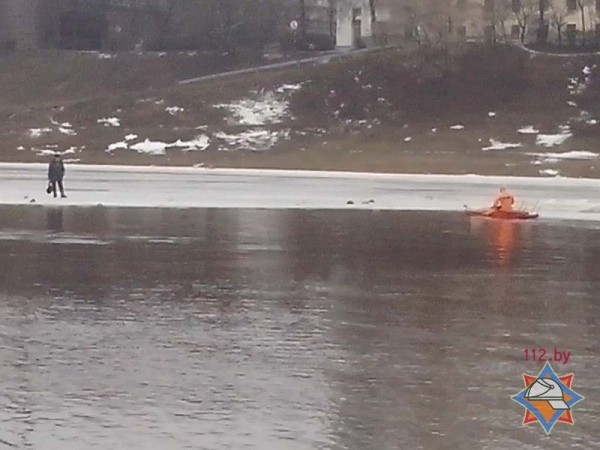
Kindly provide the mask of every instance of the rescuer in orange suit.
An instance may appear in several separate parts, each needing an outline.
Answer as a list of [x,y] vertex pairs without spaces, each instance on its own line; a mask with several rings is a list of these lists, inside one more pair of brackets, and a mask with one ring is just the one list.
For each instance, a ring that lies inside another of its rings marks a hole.
[[513,206],[515,202],[514,196],[507,191],[504,187],[501,187],[499,195],[495,199],[491,208],[492,212],[494,210],[499,211],[510,212],[513,210]]

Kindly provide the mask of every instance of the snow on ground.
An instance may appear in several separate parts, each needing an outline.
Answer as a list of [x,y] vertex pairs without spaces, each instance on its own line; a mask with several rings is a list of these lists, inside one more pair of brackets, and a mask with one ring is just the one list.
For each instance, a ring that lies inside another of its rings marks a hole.
[[51,128],[33,128],[28,130],[28,133],[29,137],[34,138],[38,138],[47,133],[50,133],[54,130]]
[[185,109],[177,106],[173,106],[171,107],[166,107],[165,110],[168,113],[173,116],[177,114],[185,111]]
[[458,124],[450,126],[450,129],[455,130],[462,130],[466,127],[463,126],[465,125]]
[[272,131],[264,129],[251,129],[235,134],[226,133],[221,131],[214,134],[214,137],[223,141],[229,147],[227,148],[220,147],[220,150],[242,150],[263,151],[268,150],[274,146],[281,138],[285,138],[289,136],[289,130],[281,131]]
[[540,174],[548,176],[558,176],[559,172],[557,170],[551,169],[544,169],[539,171]]
[[118,127],[122,124],[120,124],[120,119],[115,117],[111,117],[107,118],[101,118],[97,120],[97,124],[98,123],[102,124],[107,127],[111,126],[114,127]]
[[303,84],[304,83],[299,83],[297,84],[285,84],[276,89],[275,92],[282,94],[287,92],[288,91],[296,91],[301,89]]
[[531,125],[527,125],[529,126],[524,126],[518,129],[517,132],[521,134],[538,134],[539,132],[539,130],[535,128]]
[[536,157],[541,159],[545,162],[557,162],[560,160],[589,160],[598,158],[599,154],[587,151],[566,151],[568,152],[551,153],[553,152],[541,153],[527,153],[527,155]]
[[59,127],[59,132],[66,135],[73,136],[77,135],[77,134],[73,129],[65,127]]
[[272,91],[262,91],[256,94],[251,98],[244,98],[233,102],[214,105],[215,108],[224,109],[230,113],[231,117],[228,118],[228,122],[233,125],[263,126],[271,124],[275,124],[282,123],[285,118],[289,116],[288,106],[288,94],[300,89],[303,83],[297,84],[284,84]]
[[231,113],[233,117],[229,118],[229,124],[238,125],[263,126],[269,124],[277,124],[282,122],[284,118],[288,113],[288,102],[273,92],[270,91],[265,93],[259,94],[257,98],[246,98],[227,104],[218,104],[214,107],[225,109]]
[[107,152],[109,152],[120,149],[131,149],[141,153],[153,155],[165,155],[167,149],[177,149],[183,151],[202,151],[207,149],[210,144],[210,138],[205,135],[200,135],[188,141],[183,141],[180,139],[175,142],[169,143],[158,141],[153,141],[146,139],[142,142],[132,144],[131,142],[125,141],[119,142],[109,145]]
[[[139,153],[154,155],[166,155],[166,148],[170,145],[164,142],[156,141],[151,141],[147,138],[145,141],[131,145],[130,149],[131,148]],[[116,144],[124,144],[122,142]]]
[[563,144],[566,140],[572,137],[572,133],[568,132],[563,132],[559,134],[538,134],[536,138],[536,145],[547,147],[551,147]]
[[504,143],[491,138],[489,139],[490,145],[482,148],[483,151],[496,150],[502,150],[518,148],[522,146],[522,144],[520,143]]
[[77,149],[76,147],[71,147],[67,149],[63,151],[62,151],[55,149],[48,148],[44,149],[40,149],[32,148],[33,151],[35,151],[37,156],[52,156],[56,154],[64,155],[75,154]]
[[191,140],[187,141],[183,141],[179,140],[168,146],[180,149],[183,151],[193,151],[198,150],[202,151],[207,149],[210,145],[210,138],[205,135],[200,135],[195,138]]
[[[47,164],[21,164],[1,163],[0,168],[0,204],[13,204],[28,205],[32,198],[39,205],[142,207],[193,208],[215,207],[228,208],[264,208],[412,210],[453,211],[460,214],[465,204],[472,208],[484,207],[490,203],[501,186],[506,186],[515,193],[519,202],[537,205],[542,219],[571,219],[600,221],[600,180],[563,178],[492,177],[473,175],[420,175],[270,170],[253,170],[152,167],[68,165],[65,183],[68,199],[54,199],[43,192],[46,182]],[[354,205],[346,204],[351,199]]]
[[128,143],[124,141],[115,143],[109,145],[107,151],[110,152],[121,149],[128,149]]

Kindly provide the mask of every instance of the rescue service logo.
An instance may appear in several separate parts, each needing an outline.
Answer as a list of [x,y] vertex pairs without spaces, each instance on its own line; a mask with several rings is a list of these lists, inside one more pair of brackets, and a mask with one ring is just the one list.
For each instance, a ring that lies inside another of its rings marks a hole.
[[511,398],[525,408],[525,415],[523,421],[523,426],[539,422],[548,435],[556,423],[561,422],[573,425],[574,421],[572,409],[578,402],[582,401],[584,397],[575,392],[572,387],[574,374],[559,376],[553,370],[549,362],[546,363],[540,373],[536,376],[526,374],[522,375],[525,388]]

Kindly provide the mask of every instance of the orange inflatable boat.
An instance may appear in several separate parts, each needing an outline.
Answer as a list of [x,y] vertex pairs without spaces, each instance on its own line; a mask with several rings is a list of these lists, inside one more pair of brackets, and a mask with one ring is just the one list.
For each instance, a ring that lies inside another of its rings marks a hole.
[[465,210],[466,215],[476,217],[484,217],[496,219],[511,220],[522,220],[535,219],[539,217],[539,214],[526,211],[518,210],[506,211],[498,210],[494,210],[487,208],[486,209],[474,210]]

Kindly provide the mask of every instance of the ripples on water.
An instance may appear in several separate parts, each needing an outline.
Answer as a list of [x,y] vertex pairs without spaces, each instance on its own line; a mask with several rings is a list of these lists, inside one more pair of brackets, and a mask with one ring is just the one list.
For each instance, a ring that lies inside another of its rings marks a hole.
[[[591,448],[598,446],[597,407],[598,340],[599,230],[562,223],[511,223],[469,220],[459,214],[326,211],[65,209],[0,207],[0,448],[80,449],[84,448],[237,449],[274,449]],[[542,365],[524,361],[523,348],[554,346],[573,353],[568,367],[555,366],[558,373],[575,372],[575,388],[587,398],[574,409],[575,427],[559,424],[548,438],[538,425],[521,426],[523,410],[509,398],[521,388],[521,372],[536,373]]]

